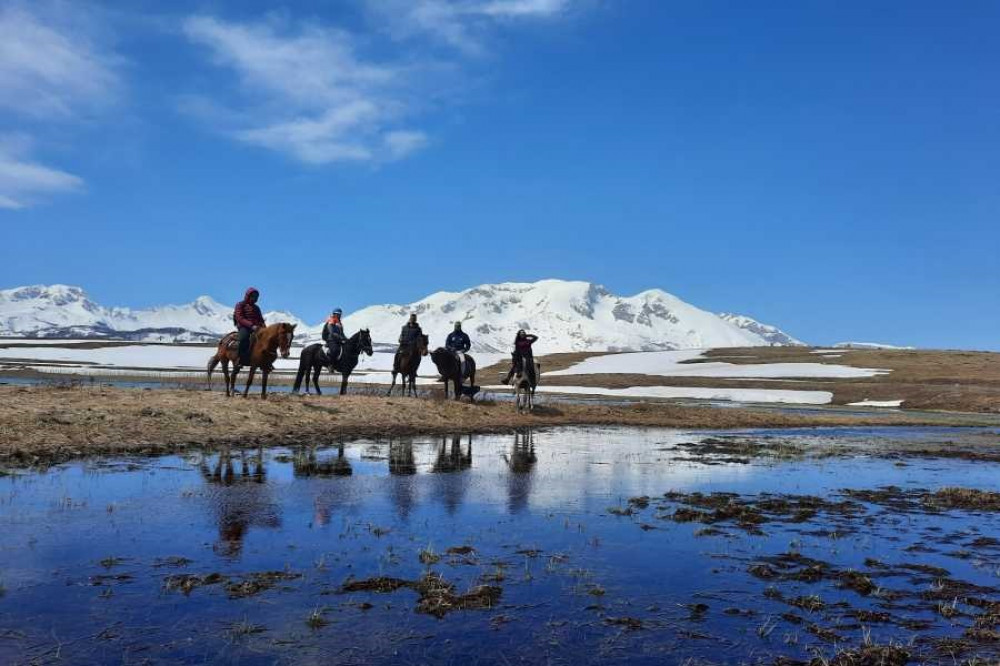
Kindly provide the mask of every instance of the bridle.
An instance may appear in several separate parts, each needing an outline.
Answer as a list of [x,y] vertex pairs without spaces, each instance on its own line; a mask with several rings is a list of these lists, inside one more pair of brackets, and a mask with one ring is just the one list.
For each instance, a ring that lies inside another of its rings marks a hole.
[[280,334],[279,335],[279,352],[282,358],[288,358],[290,354],[290,349],[294,334],[286,325],[282,325]]

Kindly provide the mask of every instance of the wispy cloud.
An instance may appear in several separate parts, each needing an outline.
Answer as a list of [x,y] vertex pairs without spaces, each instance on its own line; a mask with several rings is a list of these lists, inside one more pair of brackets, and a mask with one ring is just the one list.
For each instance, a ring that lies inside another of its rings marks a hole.
[[26,208],[41,202],[51,195],[81,191],[85,184],[79,176],[38,162],[32,155],[38,152],[28,131],[50,130],[57,125],[61,128],[96,116],[115,104],[121,95],[122,84],[118,69],[120,62],[113,52],[103,47],[94,18],[77,7],[58,1],[25,3],[14,1],[0,6],[0,113],[4,120],[16,119],[26,127],[21,133],[0,135],[0,209],[14,210]]
[[63,5],[33,4],[30,12],[25,4],[11,3],[0,9],[0,108],[31,118],[64,120],[104,109],[118,98],[121,85],[114,56],[97,45],[90,35],[88,24],[71,19],[75,13],[56,11]]
[[389,27],[390,32],[401,38],[420,37],[430,37],[467,54],[480,55],[485,51],[484,41],[489,30],[497,23],[506,20],[550,18],[566,12],[575,0],[367,0],[367,4],[373,13]]
[[72,174],[31,161],[26,157],[30,150],[30,139],[22,135],[0,135],[0,209],[16,210],[26,208],[34,204],[47,195],[79,191],[83,189],[84,184],[82,179]]
[[292,25],[276,19],[255,23],[235,23],[201,15],[186,20],[183,30],[189,39],[209,49],[217,65],[236,72],[239,82],[236,97],[239,108],[228,114],[216,103],[202,103],[188,97],[185,107],[198,109],[203,117],[207,108],[230,135],[243,142],[282,152],[300,161],[313,164],[349,161],[383,161],[403,158],[427,142],[420,131],[399,127],[412,108],[405,98],[405,69],[361,59],[356,51],[354,38],[349,33],[312,23]]

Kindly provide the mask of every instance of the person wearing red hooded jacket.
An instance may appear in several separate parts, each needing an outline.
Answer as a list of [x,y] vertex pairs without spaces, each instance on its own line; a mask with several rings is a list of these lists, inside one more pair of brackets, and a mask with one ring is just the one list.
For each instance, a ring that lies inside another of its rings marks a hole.
[[244,365],[249,365],[251,361],[250,336],[255,332],[266,325],[261,310],[257,304],[259,297],[259,292],[255,287],[250,287],[245,292],[244,299],[237,303],[234,309],[233,320],[238,329],[239,351],[239,364]]

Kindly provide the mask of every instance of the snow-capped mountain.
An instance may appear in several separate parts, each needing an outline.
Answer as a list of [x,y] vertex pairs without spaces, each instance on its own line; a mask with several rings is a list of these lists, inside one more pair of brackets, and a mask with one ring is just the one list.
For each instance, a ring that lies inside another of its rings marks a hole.
[[[393,344],[408,315],[414,311],[433,345],[441,345],[456,321],[462,321],[476,351],[507,352],[517,330],[523,328],[539,336],[538,353],[565,351],[629,351],[787,344],[800,343],[778,329],[738,315],[717,315],[695,307],[666,292],[654,289],[629,297],[616,296],[599,285],[580,281],[545,280],[533,283],[505,283],[479,286],[459,292],[438,292],[409,305],[380,305],[363,308],[344,318],[348,335],[360,328],[369,328],[376,343]],[[150,341],[209,341],[232,329],[232,308],[203,295],[192,303],[137,310],[103,306],[91,301],[80,287],[54,285],[23,287],[0,291],[0,336],[63,338],[90,337]],[[291,313],[266,312],[266,320],[299,323],[297,342],[317,340],[323,325],[308,326]]]
[[481,286],[459,292],[440,292],[408,305],[384,305],[367,307],[344,318],[347,331],[370,327],[374,341],[395,341],[408,314],[415,312],[424,331],[431,335],[432,344],[441,344],[456,322],[461,320],[477,351],[507,352],[518,329],[522,328],[540,336],[534,348],[540,353],[571,351],[642,351],[696,348],[769,345],[778,335],[795,340],[773,327],[756,323],[761,332],[725,320],[714,314],[697,308],[662,290],[653,289],[628,297],[614,295],[600,285],[579,281],[545,280],[533,283],[505,283]]
[[[0,291],[0,335],[11,336],[57,338],[107,338],[148,341],[190,342],[216,340],[219,335],[232,329],[232,306],[225,306],[205,295],[186,305],[169,305],[139,310],[115,307],[108,308],[93,302],[80,287],[61,285],[23,287]],[[265,318],[301,323],[297,318],[286,313],[266,313]]]
[[770,344],[777,346],[804,346],[805,344],[774,326],[761,323],[747,316],[728,313],[718,313],[719,318],[740,328],[748,331],[762,338]]

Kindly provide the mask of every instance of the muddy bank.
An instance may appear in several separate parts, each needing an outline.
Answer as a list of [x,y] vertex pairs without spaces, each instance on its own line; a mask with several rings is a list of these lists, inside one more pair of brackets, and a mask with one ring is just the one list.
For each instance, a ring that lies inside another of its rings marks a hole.
[[274,393],[269,399],[227,399],[219,392],[172,390],[139,390],[104,387],[0,387],[0,460],[28,463],[101,453],[163,453],[195,446],[226,444],[273,444],[330,442],[346,436],[382,436],[463,432],[504,432],[518,428],[569,425],[617,425],[712,429],[865,425],[936,425],[949,423],[947,415],[925,414],[872,415],[796,414],[743,409],[683,406],[660,403],[625,405],[582,405],[549,401],[530,415],[518,415],[510,404],[481,402],[473,404],[431,399],[384,398],[367,395],[308,397]]

